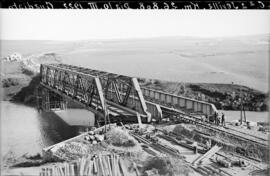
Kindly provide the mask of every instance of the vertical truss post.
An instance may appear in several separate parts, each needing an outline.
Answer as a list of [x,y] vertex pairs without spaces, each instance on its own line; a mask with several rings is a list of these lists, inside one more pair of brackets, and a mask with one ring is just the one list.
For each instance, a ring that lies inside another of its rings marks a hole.
[[102,107],[104,115],[105,127],[105,131],[106,133],[106,129],[108,114],[108,112],[106,104],[105,98],[102,87],[100,79],[97,77],[94,78],[97,90],[98,96],[99,94],[100,103]]
[[147,116],[147,121],[150,122],[151,122],[151,114],[147,111],[147,107],[145,101],[145,100],[141,91],[140,85],[139,84],[137,78],[132,78],[132,83],[135,89],[137,95],[140,101],[141,106],[143,111]]

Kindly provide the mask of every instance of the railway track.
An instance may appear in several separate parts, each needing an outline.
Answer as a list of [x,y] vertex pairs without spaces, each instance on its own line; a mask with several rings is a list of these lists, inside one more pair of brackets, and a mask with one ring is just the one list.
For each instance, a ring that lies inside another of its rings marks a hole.
[[[167,156],[171,156],[179,158],[183,158],[183,155],[180,154],[178,150],[169,146],[162,144],[164,145],[158,144],[160,143],[155,143],[148,139],[133,132],[129,132],[129,134],[135,138],[137,140],[143,143],[149,147],[153,149],[158,152],[166,154]],[[209,167],[207,168],[203,166],[195,167],[197,166],[191,165],[193,164],[184,160],[183,160],[190,168],[201,175],[205,176],[212,175],[233,176],[227,173],[222,173],[222,172],[219,168],[215,168]],[[186,147],[192,150],[194,150],[189,146],[184,146]],[[162,137],[160,138],[166,137],[164,136],[158,135],[158,137]],[[169,138],[169,137],[164,140],[171,141]],[[203,153],[205,153],[205,151],[200,151]]]
[[[194,121],[195,124],[203,127],[206,128],[216,131],[221,132],[219,133],[227,134],[227,135],[235,137],[248,142],[252,142],[263,146],[266,147],[268,147],[268,140],[266,140],[262,138],[260,138],[256,136],[249,135],[245,133],[241,132],[238,131],[233,129],[228,129],[232,131],[230,132],[231,131],[221,129],[217,127],[213,126],[209,124],[204,124],[206,123]],[[246,137],[245,137],[242,135],[246,135]]]
[[149,140],[144,137],[138,135],[132,132],[129,132],[129,134],[135,138],[137,140],[158,151],[165,154],[168,154],[172,156],[182,157],[178,154],[180,154],[177,150],[168,146],[159,144],[160,143],[155,143]]
[[180,119],[189,123],[192,123],[208,129],[219,132],[220,133],[226,134],[230,136],[239,138],[240,139],[248,142],[252,142],[263,146],[266,147],[268,147],[268,140],[264,138],[259,137],[254,135],[247,134],[243,132],[235,130],[230,128],[226,129],[220,126],[215,126],[211,124],[204,122],[199,118],[191,115],[185,114],[175,109],[167,108],[169,109],[167,109],[163,107],[163,111],[168,114],[173,116],[177,116]]

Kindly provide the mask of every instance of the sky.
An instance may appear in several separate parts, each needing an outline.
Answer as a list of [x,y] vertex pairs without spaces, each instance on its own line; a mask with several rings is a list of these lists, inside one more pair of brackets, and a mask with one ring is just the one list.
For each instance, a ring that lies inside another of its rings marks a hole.
[[77,40],[100,39],[115,39],[138,38],[160,37],[167,36],[181,36],[204,37],[225,37],[249,35],[266,34],[270,33],[270,10],[211,10],[198,10],[194,11],[190,10],[39,10],[35,9],[33,10],[27,9],[17,10],[1,9],[1,15],[0,40]]

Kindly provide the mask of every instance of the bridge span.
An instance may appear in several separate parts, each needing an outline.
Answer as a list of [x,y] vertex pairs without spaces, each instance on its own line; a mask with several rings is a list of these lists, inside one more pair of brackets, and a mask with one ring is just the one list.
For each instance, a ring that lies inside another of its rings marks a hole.
[[160,120],[165,116],[163,115],[173,112],[179,114],[191,116],[192,115],[205,115],[212,116],[217,110],[215,106],[209,103],[171,94],[164,92],[143,87],[140,86],[137,78],[96,70],[71,65],[61,64],[42,64],[40,68],[40,73],[41,77],[40,84],[38,91],[38,107],[45,111],[49,111],[55,108],[66,109],[66,100],[76,102],[92,112],[100,119],[104,119],[105,123],[109,122],[111,117],[115,117],[119,116],[124,117],[140,117],[143,122],[151,122],[153,119]]

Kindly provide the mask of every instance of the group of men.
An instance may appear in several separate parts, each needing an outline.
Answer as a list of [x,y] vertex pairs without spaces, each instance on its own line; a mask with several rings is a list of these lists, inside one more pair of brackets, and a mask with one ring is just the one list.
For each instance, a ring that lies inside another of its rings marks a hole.
[[220,125],[225,126],[225,117],[224,113],[221,113],[221,117],[216,111],[214,114],[214,122],[218,127]]
[[216,111],[211,119],[208,119],[210,118],[206,115],[205,119],[202,119],[207,122],[213,123],[218,126],[221,125],[221,126],[225,126],[225,114],[223,113],[221,113],[221,117]]

